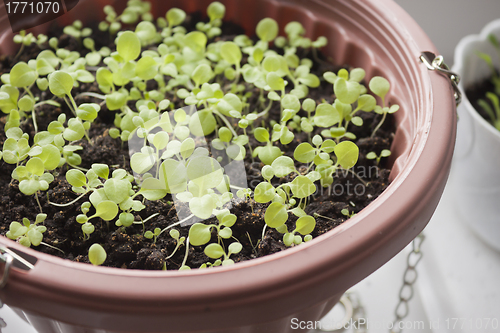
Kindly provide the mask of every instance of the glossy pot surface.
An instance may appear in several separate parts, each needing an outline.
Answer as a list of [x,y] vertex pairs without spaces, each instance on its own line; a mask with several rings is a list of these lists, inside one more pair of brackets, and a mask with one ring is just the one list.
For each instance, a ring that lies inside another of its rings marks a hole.
[[[402,106],[396,114],[397,129],[392,150],[393,168],[391,176],[392,182],[384,193],[357,215],[333,230],[305,244],[265,257],[218,269],[183,271],[138,271],[99,267],[67,261],[28,249],[1,236],[0,243],[38,258],[35,268],[28,272],[13,268],[7,284],[0,294],[4,302],[23,311],[40,332],[89,333],[134,332],[281,333],[301,331],[291,329],[291,319],[317,320],[331,309],[343,292],[373,272],[400,251],[420,233],[431,217],[442,193],[448,174],[455,140],[456,114],[451,86],[445,77],[430,71],[418,60],[422,51],[436,51],[429,39],[409,15],[392,0],[261,0],[248,1],[228,0],[223,2],[226,6],[226,19],[240,23],[251,35],[258,21],[265,17],[274,17],[282,27],[288,22],[296,20],[302,23],[311,37],[326,36],[329,42],[324,50],[334,63],[365,68],[368,79],[376,75],[384,75],[391,83],[389,102]],[[82,1],[59,21],[66,25],[76,18],[86,21],[99,17],[104,1]],[[153,12],[162,15],[173,5],[189,12],[206,9],[210,0],[173,1],[153,0]],[[4,16],[0,48],[2,52],[13,52],[12,35],[5,27]],[[43,31],[48,26],[41,26],[34,30]]]

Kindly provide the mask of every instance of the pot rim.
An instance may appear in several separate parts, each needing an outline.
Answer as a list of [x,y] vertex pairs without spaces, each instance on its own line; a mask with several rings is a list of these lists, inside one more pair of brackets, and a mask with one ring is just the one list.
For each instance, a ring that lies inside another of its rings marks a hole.
[[[38,261],[34,269],[28,272],[13,269],[6,289],[22,291],[36,292],[43,296],[60,293],[59,297],[67,302],[74,298],[83,297],[94,302],[115,299],[113,306],[117,309],[123,306],[117,303],[129,298],[144,305],[149,310],[155,306],[154,301],[167,298],[177,304],[171,307],[180,311],[189,300],[203,298],[221,304],[237,303],[237,300],[225,300],[226,295],[240,294],[255,295],[255,300],[264,298],[261,292],[266,290],[266,298],[284,294],[290,289],[283,285],[291,282],[305,286],[351,271],[360,263],[370,261],[372,251],[379,250],[388,258],[397,253],[424,228],[426,222],[417,228],[397,222],[407,217],[409,212],[390,203],[415,202],[415,209],[410,214],[417,214],[416,210],[425,206],[436,194],[440,196],[441,185],[431,182],[447,177],[452,152],[449,147],[454,145],[455,133],[455,112],[452,90],[447,79],[427,70],[424,65],[417,62],[421,51],[435,51],[433,44],[413,19],[392,0],[355,0],[341,1],[344,6],[355,7],[365,15],[371,15],[391,37],[401,42],[401,50],[408,59],[416,59],[411,64],[415,83],[422,92],[412,106],[429,110],[420,124],[404,167],[384,192],[361,212],[338,227],[298,247],[231,266],[205,270],[179,271],[141,271],[102,267],[72,262],[24,247],[4,237],[0,240],[6,245],[36,257]],[[403,232],[397,251],[384,249],[384,243],[399,232]],[[139,288],[123,297],[121,288],[124,284],[137,283]],[[263,279],[251,279],[246,272],[251,269],[267,278],[262,286]],[[53,271],[56,267],[65,276],[54,284]],[[376,260],[368,264],[370,273],[380,266],[380,262]],[[212,283],[213,288],[203,289],[197,285],[201,281]],[[358,279],[340,283],[347,288],[362,279]],[[79,282],[97,279],[99,283],[83,286]],[[157,290],[157,286],[169,284],[176,287]],[[435,158],[431,167],[422,159],[431,159]],[[426,182],[417,183],[417,179],[430,180],[430,188]],[[310,252],[322,254],[309,257]],[[274,267],[280,262],[280,270]]]

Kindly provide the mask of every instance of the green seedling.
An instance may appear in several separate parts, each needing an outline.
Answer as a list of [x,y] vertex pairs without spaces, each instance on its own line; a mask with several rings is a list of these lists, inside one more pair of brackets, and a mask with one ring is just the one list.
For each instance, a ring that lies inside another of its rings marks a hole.
[[202,264],[199,268],[202,269],[208,268],[217,267],[222,265],[222,260],[218,259],[212,263],[208,262]]
[[23,222],[22,224],[16,221],[11,222],[9,229],[10,230],[6,233],[6,237],[17,241],[24,246],[29,247],[32,245],[35,246],[39,246],[42,242],[43,238],[43,234],[47,229],[44,225],[37,225],[44,222],[47,216],[46,214],[38,214],[34,223],[32,225],[27,218],[23,218]]
[[71,94],[71,89],[72,91],[74,85],[74,81],[73,77],[69,74],[65,72],[61,71],[57,71],[52,73],[48,76],[49,88],[51,93],[56,96],[64,98],[66,101],[66,97],[68,97],[70,102],[72,102],[67,104],[76,116],[77,105],[73,98]]
[[104,7],[104,12],[106,16],[105,20],[100,22],[99,26],[99,30],[104,31],[109,31],[111,35],[115,34],[122,28],[122,24],[132,24],[136,23],[140,18],[144,21],[152,21],[153,17],[150,11],[151,9],[151,5],[148,1],[135,0],[127,1],[127,5],[122,14],[118,15],[115,10],[112,6],[108,5]]
[[[308,215],[300,216],[296,223],[296,227],[293,231],[289,232],[285,232],[283,238],[283,243],[287,246],[292,246],[292,244],[299,245],[304,241],[300,235],[306,236],[305,240],[307,241],[311,239],[310,233],[313,231],[316,225],[316,222],[314,217]],[[296,233],[301,234],[296,236]]]
[[72,25],[67,25],[69,26],[64,27],[63,32],[75,38],[80,41],[81,39],[89,36],[92,34],[92,30],[89,28],[84,28],[82,22],[78,20],[75,20]]
[[47,36],[42,34],[39,34],[36,38],[31,32],[27,34],[25,30],[21,30],[18,35],[17,33],[13,38],[14,43],[18,44],[22,44],[19,50],[14,59],[17,59],[23,52],[26,46],[28,46],[32,44],[33,43],[37,44],[37,46],[41,48],[43,44],[47,41]]
[[144,237],[149,239],[153,239],[153,243],[156,243],[157,238],[160,234],[161,233],[161,229],[159,228],[155,228],[153,232],[148,230],[148,231],[145,232]]
[[207,14],[210,20],[207,23],[199,22],[195,25],[197,29],[204,32],[210,39],[221,34],[221,30],[220,27],[222,23],[222,20],[225,14],[225,7],[222,3],[215,1],[210,4],[207,9]]
[[371,91],[382,99],[382,106],[375,106],[374,111],[379,114],[383,115],[381,120],[379,124],[377,125],[372,133],[372,138],[375,134],[385,121],[387,114],[392,114],[399,110],[399,105],[396,104],[389,107],[386,104],[385,97],[390,89],[390,84],[388,80],[382,77],[376,76],[371,79],[369,85]]
[[30,155],[31,149],[28,139],[29,139],[29,135],[25,133],[18,127],[8,128],[5,133],[7,138],[4,142],[3,147],[3,158],[6,163],[19,165],[23,161]]
[[171,229],[169,232],[169,234],[176,242],[176,246],[170,255],[166,257],[166,260],[174,256],[174,255],[180,247],[181,246],[185,244],[186,237],[180,237],[180,235],[179,231],[175,229]]
[[45,172],[44,162],[38,157],[33,157],[28,160],[25,166],[18,166],[13,172],[13,178],[19,181],[19,187],[20,191],[26,195],[32,195],[39,191],[43,191],[47,190],[49,185],[53,180],[53,176],[49,173]]
[[283,154],[281,150],[277,147],[272,144],[268,130],[264,128],[260,127],[254,130],[254,136],[257,141],[268,144],[263,147],[256,147],[253,151],[253,155],[254,157],[258,156],[259,158],[264,164],[269,165],[277,158]]
[[49,184],[55,179],[51,173],[45,172],[45,168],[43,160],[38,157],[33,157],[28,160],[25,166],[19,166],[15,168],[12,174],[12,178],[19,181],[19,190],[26,195],[35,195],[35,198],[41,213],[43,212],[38,197],[38,193],[41,191],[45,191],[49,188]]
[[89,247],[88,256],[89,260],[93,265],[97,266],[102,265],[105,261],[107,257],[107,254],[103,247],[99,244],[96,243]]
[[[317,50],[327,44],[326,38],[309,39],[302,23],[293,21],[284,26],[284,35],[279,36],[280,28],[274,19],[264,18],[255,28],[256,41],[242,34],[228,39],[219,38],[227,7],[216,1],[207,7],[207,21],[197,23],[193,32],[184,27],[187,16],[183,10],[172,8],[154,21],[149,1],[130,0],[121,14],[109,5],[104,7],[105,19],[99,25],[100,30],[109,32],[116,47],[98,49],[97,44],[90,36],[91,30],[77,20],[63,31],[80,41],[85,51],[81,53],[60,47],[57,38],[51,38],[44,49],[34,59],[16,63],[9,72],[1,76],[0,109],[6,115],[5,128],[6,139],[0,152],[0,159],[13,167],[12,178],[19,181],[19,190],[26,195],[34,195],[40,208],[38,195],[47,189],[57,175],[63,175],[77,198],[65,203],[48,202],[55,207],[65,207],[78,203],[81,211],[75,221],[81,225],[84,242],[103,234],[99,228],[131,232],[142,227],[142,234],[158,246],[158,237],[167,230],[176,246],[166,259],[171,259],[183,244],[186,248],[180,270],[190,269],[187,263],[190,246],[201,247],[212,262],[201,264],[202,268],[233,264],[234,254],[257,252],[256,245],[244,250],[238,237],[250,237],[250,233],[234,233],[237,216],[230,211],[234,192],[257,212],[264,211],[263,237],[267,227],[282,233],[285,246],[295,246],[311,239],[316,225],[315,217],[307,214],[309,203],[314,200],[319,186],[332,187],[338,170],[352,171],[359,157],[359,150],[355,142],[356,126],[371,127],[375,136],[389,113],[397,111],[398,105],[388,106],[389,81],[381,77],[373,77],[365,88],[365,72],[361,67],[318,74],[312,60],[302,55],[310,53],[318,61]],[[104,134],[128,144],[131,152],[130,165],[123,167],[94,163],[83,162],[81,152],[87,145],[79,141],[85,138],[92,144],[97,140],[89,138],[96,121],[110,110],[114,115],[113,126]],[[146,225],[161,212],[143,218],[148,201],[167,201],[176,208],[182,207],[178,220],[161,229]],[[43,228],[25,222],[11,225],[9,235],[26,244],[40,245]],[[225,166],[251,159],[257,182],[246,188]],[[36,43],[43,49],[47,38],[22,32],[13,39],[22,47]],[[89,261],[95,265],[104,264],[107,254],[101,245],[95,244],[89,248]],[[45,128],[38,128],[37,118],[48,108],[61,113]],[[96,81],[100,92],[86,91],[73,96],[74,88]],[[378,124],[364,124],[364,112],[376,112],[383,116]],[[315,90],[321,85],[330,87],[332,93],[323,100],[316,99]],[[499,116],[498,99],[489,95],[490,115]],[[33,121],[35,135],[31,137],[22,131],[28,120]],[[384,150],[378,155],[370,153],[365,157],[379,161],[389,154]],[[189,224],[188,237],[180,237],[187,232],[185,223]],[[202,222],[215,216],[212,222]]]
[[190,245],[189,236],[186,241],[185,254],[182,262],[179,269],[180,271],[185,270],[189,270],[192,269],[188,266],[186,264],[189,252],[189,243]]
[[391,151],[387,149],[383,149],[379,155],[378,155],[374,152],[369,152],[366,156],[367,159],[374,159],[376,160],[376,164],[379,165],[381,159],[385,157],[389,157],[391,155]]
[[349,218],[351,218],[356,215],[356,213],[348,211],[350,210],[346,208],[345,208],[341,210],[341,214]]
[[212,224],[208,225],[201,223],[197,223],[193,224],[190,228],[189,233],[190,244],[194,246],[199,246],[207,244],[211,240],[212,229],[214,229],[216,233],[219,243],[224,239],[228,239],[232,237],[232,232],[231,228],[236,222],[237,218],[234,214],[230,214],[226,209],[217,215],[218,223],[217,225]]
[[85,48],[89,49],[90,51],[85,57],[86,62],[87,61],[88,66],[97,66],[101,61],[103,57],[105,57],[109,56],[111,52],[109,48],[107,47],[102,47],[98,52],[95,48],[95,44],[94,40],[88,37],[83,40],[83,44]]
[[9,78],[12,86],[19,88],[23,88],[27,94],[21,98],[18,102],[18,106],[20,111],[27,112],[31,112],[34,126],[36,132],[38,129],[34,108],[36,101],[34,96],[31,90],[31,86],[35,83],[38,78],[38,74],[37,71],[32,69],[26,62],[20,62],[12,67]]
[[234,264],[234,261],[229,257],[233,254],[238,254],[242,249],[242,244],[238,242],[234,242],[229,245],[227,252],[224,249],[220,244],[213,243],[204,248],[204,252],[208,257],[214,259],[218,259],[224,257],[222,261],[222,265],[225,266]]

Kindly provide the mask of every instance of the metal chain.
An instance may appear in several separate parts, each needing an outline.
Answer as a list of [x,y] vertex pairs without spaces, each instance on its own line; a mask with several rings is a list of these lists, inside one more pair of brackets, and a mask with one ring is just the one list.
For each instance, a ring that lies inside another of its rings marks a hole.
[[427,51],[421,53],[420,59],[422,63],[424,63],[429,70],[433,71],[435,70],[449,78],[454,91],[454,96],[457,107],[461,103],[462,97],[461,91],[458,87],[460,80],[460,76],[450,70],[449,66],[444,63],[444,58],[440,55],[435,55],[434,53]]
[[353,329],[355,333],[367,333],[366,320],[366,316],[364,308],[360,301],[359,297],[357,293],[352,291],[347,291],[340,299],[339,303],[344,309],[345,314],[342,320],[333,327],[320,326],[319,331],[328,332],[332,332],[341,333],[345,332],[350,329]]
[[[3,275],[1,279],[0,280],[0,289],[4,287],[7,282],[8,277],[10,270],[11,265],[14,259],[10,254],[5,251],[5,248],[0,246],[0,261],[4,262],[5,264]],[[3,318],[0,317],[0,333],[2,333],[2,328],[5,328],[7,325]],[[0,302],[0,308],[3,308],[3,303],[1,299]]]
[[[391,333],[401,333],[400,322],[409,315],[409,302],[415,293],[413,287],[418,277],[416,266],[421,259],[423,255],[420,248],[425,236],[420,233],[413,241],[413,250],[408,254],[407,261],[407,267],[403,276],[403,284],[399,292],[399,301],[395,310],[395,319],[392,324],[392,328],[388,331]],[[460,76],[450,70],[449,66],[444,62],[444,58],[440,55],[437,55],[432,52],[426,51],[421,53],[420,60],[426,66],[428,70],[435,71],[449,78],[453,89],[456,106],[460,104],[462,99],[462,95],[458,85],[460,81]],[[365,319],[364,314],[364,309],[358,298],[357,294],[348,291],[342,298],[340,302],[346,311],[346,317],[351,310],[352,314],[350,319],[352,323],[359,323],[361,318]],[[363,325],[352,325],[354,333],[367,333],[367,328]],[[346,330],[343,326],[335,329],[320,329],[323,331],[336,332],[340,333]],[[346,318],[341,321],[345,322]]]
[[412,298],[414,294],[414,288],[413,288],[418,276],[416,269],[418,262],[422,259],[423,255],[421,249],[421,245],[425,238],[425,237],[422,233],[413,240],[413,248],[407,257],[407,266],[403,278],[403,284],[399,292],[399,302],[396,307],[395,312],[395,319],[392,324],[392,329],[388,332],[393,333],[401,333],[400,322],[409,315],[409,302]]
[[367,326],[366,313],[364,307],[361,302],[357,293],[348,293],[349,300],[351,301],[353,308],[353,323],[352,327],[356,333],[368,333]]
[[[412,250],[407,257],[407,266],[403,276],[403,284],[399,292],[399,301],[395,309],[395,319],[392,323],[392,327],[389,332],[392,333],[401,333],[400,322],[409,315],[409,303],[414,294],[414,285],[418,276],[416,269],[417,265],[423,256],[421,249],[421,245],[426,237],[421,233],[412,241]],[[357,293],[348,290],[341,298],[340,303],[344,308],[346,314],[339,325],[332,329],[320,328],[320,331],[341,333],[346,331],[350,327],[354,333],[367,333],[368,331],[365,309],[361,302]]]
[[[4,319],[0,317],[0,333],[2,333],[2,328],[5,328],[7,325]],[[3,304],[4,305],[2,301],[0,299],[0,309],[3,308]]]
[[3,274],[0,280],[0,289],[2,289],[6,285],[10,271],[11,266],[14,260],[14,257],[7,252],[6,248],[2,247],[0,247],[0,261],[5,263]]

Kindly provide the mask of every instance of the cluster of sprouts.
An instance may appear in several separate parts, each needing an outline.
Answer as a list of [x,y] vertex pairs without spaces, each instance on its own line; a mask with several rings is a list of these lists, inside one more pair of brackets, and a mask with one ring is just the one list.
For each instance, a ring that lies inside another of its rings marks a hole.
[[[48,190],[56,173],[63,175],[77,197],[74,201],[64,203],[48,202],[59,207],[78,205],[81,212],[75,219],[81,226],[83,240],[88,240],[102,220],[123,229],[138,223],[144,226],[144,237],[155,243],[159,237],[171,237],[177,245],[174,251],[191,246],[202,246],[209,260],[202,267],[234,264],[231,256],[242,251],[242,244],[231,231],[239,221],[229,208],[236,197],[266,205],[264,219],[266,228],[273,228],[283,235],[282,240],[286,246],[295,246],[311,240],[317,219],[305,211],[318,187],[331,187],[338,170],[349,170],[358,162],[359,150],[350,127],[363,125],[361,113],[374,112],[383,115],[371,134],[376,134],[388,115],[400,109],[397,105],[390,106],[385,98],[391,86],[386,79],[378,76],[371,78],[365,87],[365,71],[360,68],[324,73],[321,78],[312,73],[313,61],[299,56],[298,50],[310,50],[315,57],[319,49],[327,44],[326,38],[308,39],[300,22],[290,22],[284,27],[285,36],[278,36],[278,23],[270,18],[261,19],[256,28],[256,41],[240,34],[231,40],[219,38],[226,7],[215,1],[207,8],[208,22],[198,22],[194,31],[188,31],[183,25],[187,13],[177,8],[170,9],[165,16],[154,20],[148,2],[131,0],[119,16],[111,6],[105,6],[106,19],[99,24],[99,29],[111,35],[116,47],[96,49],[91,30],[78,21],[64,28],[64,32],[76,38],[88,52],[83,56],[78,52],[60,48],[55,37],[47,41],[49,46],[28,62],[18,62],[10,72],[1,76],[0,109],[8,115],[5,130],[7,138],[0,155],[4,162],[16,165],[11,177],[19,182],[19,191],[37,200],[40,212],[34,224],[13,222],[6,236],[28,246],[41,244],[45,227],[41,224],[45,219],[38,197]],[[89,170],[81,167],[81,140],[92,142],[89,131],[104,106],[115,113],[114,125],[108,132],[113,139],[136,143],[129,159],[132,173],[103,164],[93,164]],[[146,208],[146,201],[172,200],[189,208],[189,214],[163,229],[148,230],[147,223],[159,214],[142,219],[137,214]],[[253,189],[235,182],[226,172],[226,165],[241,165],[245,159],[260,162],[262,181]],[[45,103],[55,108],[65,103],[71,114],[62,113],[45,128],[39,128],[37,121],[39,107]],[[323,80],[330,85],[334,103],[310,99],[310,91],[319,87]],[[96,265],[104,264],[106,253],[100,244],[89,244],[89,261]],[[21,33],[14,40],[23,45],[46,43],[47,37]],[[75,96],[72,90],[81,84],[97,82],[102,94],[85,92]],[[299,144],[290,152],[283,150],[303,131],[309,139]],[[20,128],[26,122],[32,122],[36,134],[31,137]],[[378,162],[389,155],[389,150],[367,155]],[[54,97],[42,101],[32,93],[35,88]],[[188,221],[188,237],[180,237],[179,231]],[[96,102],[77,104],[77,100],[85,95]],[[275,120],[270,118],[271,110],[278,108],[280,114]],[[214,215],[217,223],[203,222]],[[185,258],[181,269],[189,269]],[[293,215],[295,223],[286,224]]]

